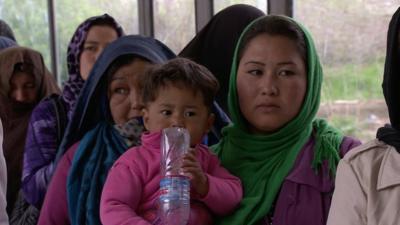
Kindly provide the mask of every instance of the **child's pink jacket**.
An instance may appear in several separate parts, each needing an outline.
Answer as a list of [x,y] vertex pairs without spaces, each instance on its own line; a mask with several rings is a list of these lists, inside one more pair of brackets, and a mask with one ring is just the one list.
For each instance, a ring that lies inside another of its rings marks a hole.
[[[101,220],[104,225],[126,225],[130,224],[141,225],[151,225],[157,218],[157,208],[159,184],[161,179],[160,170],[160,146],[161,132],[155,133],[146,133],[142,135],[142,146],[132,148],[122,155],[114,164],[109,173],[103,189],[100,213]],[[196,145],[197,157],[201,165],[204,172],[208,178],[209,188],[208,194],[202,198],[195,194],[192,187],[191,198],[191,213],[188,225],[201,224],[212,224],[212,214],[220,216],[228,214],[234,210],[241,200],[242,196],[241,182],[238,178],[232,175],[220,165],[219,160],[205,145]]]

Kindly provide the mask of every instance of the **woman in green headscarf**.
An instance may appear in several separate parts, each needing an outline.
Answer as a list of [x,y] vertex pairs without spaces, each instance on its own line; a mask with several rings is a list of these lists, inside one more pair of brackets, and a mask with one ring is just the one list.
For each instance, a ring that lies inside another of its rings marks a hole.
[[288,17],[280,16],[265,16],[254,21],[244,30],[237,44],[232,65],[228,99],[229,109],[233,124],[223,129],[223,138],[214,148],[220,158],[223,165],[235,175],[241,178],[244,188],[244,197],[238,209],[228,217],[220,218],[219,224],[239,225],[266,224],[314,225],[325,224],[330,206],[331,196],[334,186],[334,176],[338,160],[349,150],[361,142],[344,136],[336,129],[328,125],[326,121],[315,118],[320,102],[320,93],[323,73],[312,38],[303,26]]

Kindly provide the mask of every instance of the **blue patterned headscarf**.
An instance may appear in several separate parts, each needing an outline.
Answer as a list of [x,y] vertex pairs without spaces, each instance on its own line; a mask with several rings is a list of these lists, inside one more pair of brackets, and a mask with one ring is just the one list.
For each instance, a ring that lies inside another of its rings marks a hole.
[[68,104],[68,117],[71,118],[72,114],[73,107],[76,101],[83,86],[84,82],[81,76],[80,71],[80,56],[82,52],[84,43],[87,37],[87,35],[91,27],[95,24],[106,24],[112,26],[116,30],[118,37],[122,36],[124,33],[121,27],[115,20],[115,19],[107,14],[103,14],[105,15],[91,17],[86,20],[81,24],[77,28],[70,41],[67,52],[67,64],[69,77],[67,81],[64,83],[63,96],[64,101]]
[[111,115],[108,104],[107,91],[108,85],[107,70],[114,61],[121,56],[126,55],[134,55],[156,64],[162,63],[176,56],[170,49],[160,42],[152,38],[135,35],[131,35],[120,38],[107,46],[95,64],[78,100],[71,120],[67,129],[62,143],[59,152],[61,154],[76,141],[80,140],[78,148],[74,156],[67,181],[67,189],[68,207],[71,220],[71,224],[101,224],[99,218],[99,203],[102,189],[109,169],[115,161],[128,147],[119,133],[114,128]]

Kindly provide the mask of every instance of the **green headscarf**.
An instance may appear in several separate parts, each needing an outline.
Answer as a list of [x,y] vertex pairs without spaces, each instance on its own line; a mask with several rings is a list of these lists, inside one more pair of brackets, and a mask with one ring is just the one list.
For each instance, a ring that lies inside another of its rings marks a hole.
[[236,47],[231,70],[228,100],[230,113],[233,124],[223,129],[223,137],[219,143],[213,147],[220,159],[223,166],[242,180],[244,196],[236,211],[230,215],[220,219],[216,224],[227,224],[231,225],[240,224],[256,224],[268,214],[284,180],[293,166],[299,152],[310,138],[312,133],[315,137],[314,158],[312,167],[318,169],[324,160],[328,160],[329,166],[332,172],[336,171],[336,166],[339,160],[338,151],[344,135],[330,126],[323,120],[315,118],[320,102],[320,95],[323,73],[313,41],[307,30],[301,25],[288,17],[280,16],[284,19],[292,21],[299,26],[304,33],[306,41],[308,70],[307,79],[307,92],[301,109],[298,115],[286,125],[274,133],[266,135],[249,134],[246,122],[241,113],[238,100],[236,83],[237,75],[238,49],[244,35],[257,21],[266,19],[271,16],[266,16],[257,19],[247,26],[241,36]]

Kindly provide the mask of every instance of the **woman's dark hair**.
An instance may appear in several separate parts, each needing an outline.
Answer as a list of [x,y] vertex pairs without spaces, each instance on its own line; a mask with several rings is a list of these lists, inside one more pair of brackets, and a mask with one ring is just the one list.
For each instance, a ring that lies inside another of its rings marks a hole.
[[238,62],[242,57],[244,52],[249,42],[255,37],[261,34],[266,34],[274,36],[284,36],[294,41],[295,42],[299,52],[304,61],[307,67],[307,51],[306,40],[305,35],[301,28],[296,23],[286,17],[273,15],[271,16],[267,16],[257,20],[247,31],[242,38],[238,51]]
[[155,66],[147,71],[142,82],[142,101],[145,105],[150,102],[154,101],[158,97],[159,91],[162,88],[172,84],[174,86],[182,88],[188,88],[194,92],[202,94],[204,103],[209,110],[211,109],[214,99],[219,87],[218,81],[214,76],[207,68],[188,59],[182,58],[175,58],[162,65]]

